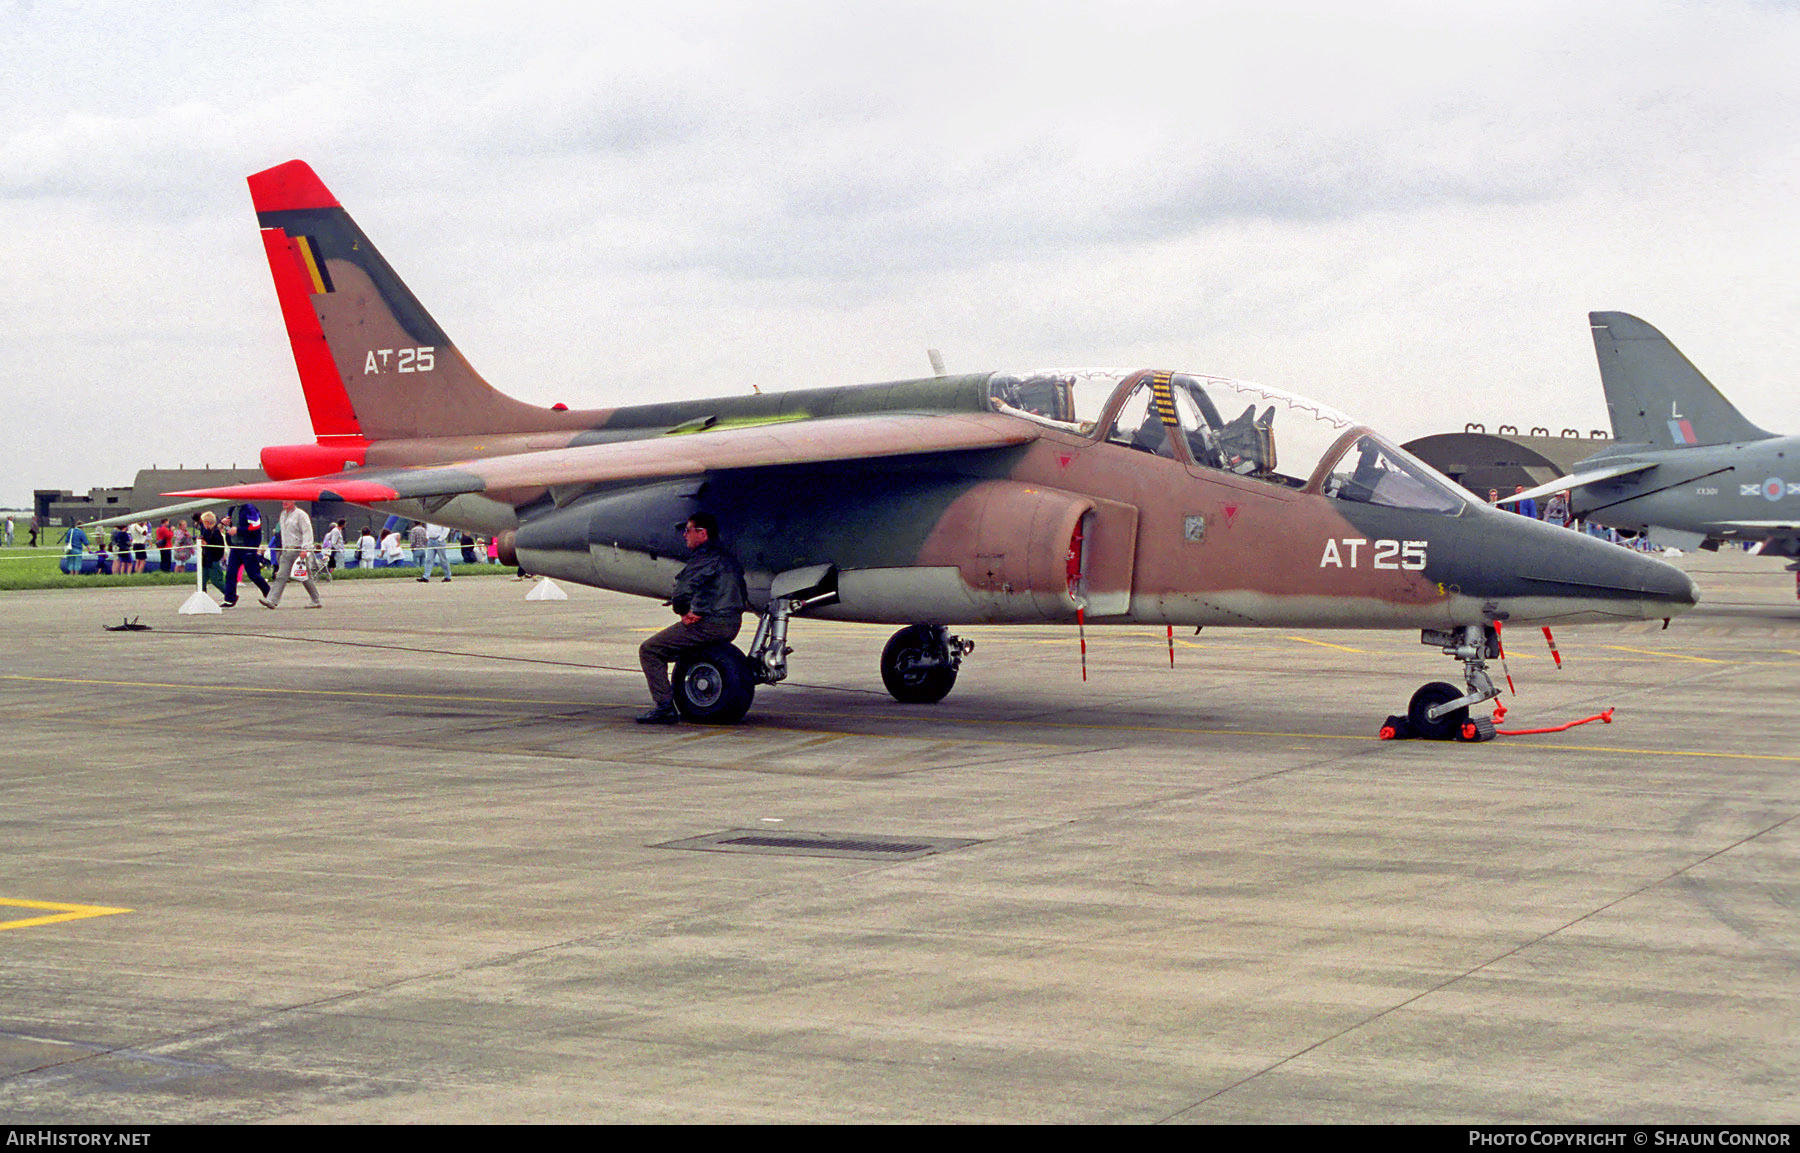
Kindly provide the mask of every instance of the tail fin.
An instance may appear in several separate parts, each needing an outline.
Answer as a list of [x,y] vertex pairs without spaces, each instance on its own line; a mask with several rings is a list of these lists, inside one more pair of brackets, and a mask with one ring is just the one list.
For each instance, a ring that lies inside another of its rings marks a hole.
[[386,439],[531,432],[590,427],[596,415],[530,406],[494,390],[468,363],[306,163],[296,160],[252,175],[248,181],[280,303],[315,432],[321,445],[348,445]]
[[1670,448],[1764,439],[1774,435],[1750,423],[1660,331],[1638,318],[1621,312],[1592,312],[1589,319],[1615,438],[1618,442]]

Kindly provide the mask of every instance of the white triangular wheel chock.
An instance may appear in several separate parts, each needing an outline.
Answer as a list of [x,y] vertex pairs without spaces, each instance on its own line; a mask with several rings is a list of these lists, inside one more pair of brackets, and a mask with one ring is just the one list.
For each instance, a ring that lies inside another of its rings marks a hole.
[[178,613],[183,615],[204,614],[222,614],[223,610],[204,590],[196,590],[179,606]]
[[567,594],[548,577],[543,577],[535,587],[526,596],[526,601],[561,601],[569,599]]

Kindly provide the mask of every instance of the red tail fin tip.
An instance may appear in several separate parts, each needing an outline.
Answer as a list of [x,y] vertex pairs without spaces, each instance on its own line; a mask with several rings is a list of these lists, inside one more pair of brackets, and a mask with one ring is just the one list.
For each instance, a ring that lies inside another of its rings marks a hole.
[[297,159],[251,175],[248,180],[256,212],[342,207],[305,161]]

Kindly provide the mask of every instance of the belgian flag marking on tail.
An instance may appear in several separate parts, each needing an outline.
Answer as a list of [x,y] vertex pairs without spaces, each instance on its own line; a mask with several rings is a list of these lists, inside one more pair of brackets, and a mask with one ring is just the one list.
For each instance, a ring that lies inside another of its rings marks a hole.
[[310,236],[300,235],[292,238],[297,252],[310,278],[314,295],[330,293],[333,289],[323,261],[319,259],[314,241]]

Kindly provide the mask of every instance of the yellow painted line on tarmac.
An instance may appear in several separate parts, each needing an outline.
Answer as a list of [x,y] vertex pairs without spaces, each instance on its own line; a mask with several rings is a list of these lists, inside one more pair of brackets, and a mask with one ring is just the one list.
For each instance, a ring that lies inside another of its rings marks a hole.
[[[945,717],[936,719],[941,723],[965,725],[1006,726],[1110,732],[1144,732],[1202,736],[1255,737],[1295,740],[1379,742],[1379,736],[1368,735],[1197,728],[1166,726],[1086,723],[1056,721]],[[1800,754],[1767,754],[1705,751],[1676,749],[1651,749],[1542,743],[1532,740],[1528,746],[1534,750],[1546,750],[1622,754],[1629,756],[1691,757],[1780,762],[1800,762]],[[814,717],[858,717],[866,714],[829,712],[808,714]],[[1425,746],[1434,742],[1415,742]]]
[[[985,718],[943,717],[934,719],[943,724],[998,726],[1102,732],[1143,732],[1182,735],[1261,737],[1304,740],[1369,742],[1380,738],[1366,735],[1195,728],[1166,726],[1086,723]],[[817,717],[867,717],[865,713],[825,712],[808,714]],[[923,740],[948,738],[915,738]]]
[[1353,653],[1366,653],[1367,650],[1319,641],[1302,636],[1290,635],[1286,639],[1297,642]]
[[87,918],[129,913],[135,911],[127,908],[60,903],[11,898],[0,898],[0,906],[5,906],[39,910],[53,910],[52,915],[0,920],[0,931],[38,926]]
[[1618,645],[1606,645],[1602,647],[1612,650],[1637,654],[1691,661],[1699,663],[1730,664],[1735,662],[1711,658],[1700,657],[1683,654],[1641,649]]
[[[547,701],[536,698],[507,698],[421,694],[382,693],[347,690],[288,689],[238,685],[207,685],[37,677],[0,673],[0,680],[46,683],[227,692],[476,703],[521,704],[552,707],[621,708],[633,706],[595,701]],[[1276,731],[1196,728],[1172,726],[1089,723],[1035,719],[1013,720],[1001,718],[940,716],[932,719],[941,724],[1105,732],[1140,732],[1192,736],[1251,737],[1332,742],[1372,742],[1381,738],[1369,735]],[[1687,757],[1800,763],[1800,755],[1718,752],[1691,750],[1552,744],[1531,742],[1531,749],[1650,756]],[[867,712],[829,710],[806,712],[802,717],[870,719]],[[891,739],[948,740],[908,733],[893,735]],[[846,735],[890,739],[889,733],[852,733]],[[772,727],[776,731],[807,731],[823,735],[830,731]],[[725,735],[734,729],[708,730],[708,735]],[[987,744],[1019,744],[1015,741],[976,741]],[[131,910],[107,910],[85,916]],[[0,927],[17,927],[11,922],[0,922]]]

